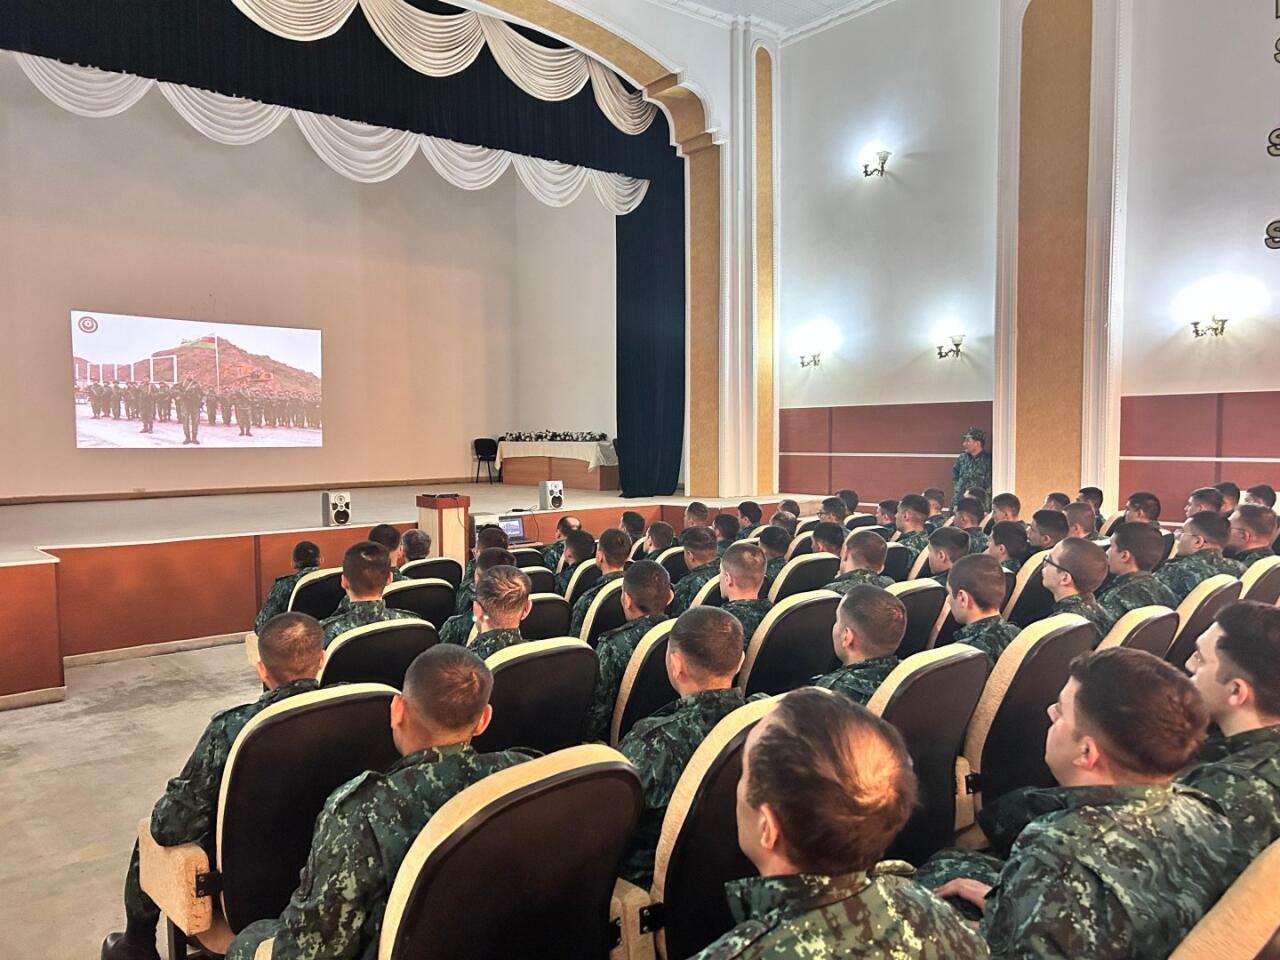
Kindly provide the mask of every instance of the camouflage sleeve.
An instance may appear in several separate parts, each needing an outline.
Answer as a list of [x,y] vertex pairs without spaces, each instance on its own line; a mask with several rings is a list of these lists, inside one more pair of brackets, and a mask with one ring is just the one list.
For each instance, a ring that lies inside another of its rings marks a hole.
[[572,617],[570,631],[570,636],[576,637],[580,636],[589,608],[595,594],[589,591],[575,601],[572,610]]
[[1276,805],[1272,788],[1263,781],[1240,773],[1220,763],[1208,763],[1192,769],[1178,779],[1185,785],[1200,790],[1216,801],[1241,838],[1248,844],[1251,857],[1255,856],[1280,834],[1280,811]]
[[597,646],[597,676],[588,713],[586,737],[588,741],[608,742],[614,711],[622,677],[626,668],[626,661],[622,660],[618,645],[606,642]]
[[689,960],[734,960],[745,956],[750,948],[765,937],[770,929],[759,920],[748,920],[735,927],[698,953],[689,958]]
[[637,769],[639,776],[646,807],[661,806],[663,802],[656,796],[660,791],[661,785],[659,773],[663,752],[653,738],[644,736],[649,726],[642,721],[621,740],[618,749]]
[[293,584],[286,580],[282,581],[278,580],[273,585],[264,603],[255,620],[255,632],[260,633],[268,620],[277,615],[284,612],[292,592]]
[[153,807],[150,830],[157,843],[167,847],[198,840],[212,835],[222,777],[229,750],[222,723],[216,716],[206,728],[179,775],[169,780],[162,796]]

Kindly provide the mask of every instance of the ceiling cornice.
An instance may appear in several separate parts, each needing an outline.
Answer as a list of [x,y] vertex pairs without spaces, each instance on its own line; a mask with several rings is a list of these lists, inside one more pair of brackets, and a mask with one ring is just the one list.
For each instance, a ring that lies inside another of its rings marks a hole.
[[892,3],[895,0],[853,0],[846,7],[832,12],[799,28],[783,32],[782,45],[788,45],[815,35],[843,23]]

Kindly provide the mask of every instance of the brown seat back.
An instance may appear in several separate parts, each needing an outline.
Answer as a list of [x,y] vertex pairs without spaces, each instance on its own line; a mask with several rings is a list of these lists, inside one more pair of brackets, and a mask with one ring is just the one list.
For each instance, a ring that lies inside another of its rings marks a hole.
[[572,608],[564,597],[554,593],[536,593],[531,595],[531,609],[529,615],[520,623],[520,630],[523,637],[530,640],[548,639],[567,636],[572,620]]
[[411,613],[439,628],[454,613],[456,590],[448,581],[441,579],[409,579],[389,584],[383,592],[383,599],[387,607]]
[[1178,606],[1179,627],[1166,655],[1166,660],[1184,671],[1186,662],[1194,649],[1196,640],[1208,628],[1222,608],[1239,599],[1242,582],[1226,574],[1220,574],[1209,578],[1197,585]]
[[463,564],[451,557],[430,557],[418,560],[409,561],[402,565],[400,570],[403,575],[412,579],[441,579],[450,583],[456,589],[460,584],[464,571]]
[[341,584],[342,571],[340,567],[319,569],[305,575],[296,582],[288,604],[289,611],[307,614],[317,619],[324,619],[332,615],[346,594]]
[[626,619],[622,604],[623,579],[617,578],[604,586],[593,598],[583,623],[580,639],[594,647],[599,636],[605,632],[623,625]]
[[486,662],[493,674],[493,689],[490,699],[494,714],[489,727],[474,740],[475,749],[483,753],[518,747],[526,747],[547,753],[580,743],[595,683],[597,664],[594,651],[586,644],[572,637],[525,642],[508,647],[487,658]]
[[338,635],[326,650],[319,680],[325,687],[348,683],[378,683],[401,689],[408,667],[418,655],[438,643],[437,631],[433,625],[425,621],[405,620],[376,622],[358,627]]
[[1177,631],[1178,617],[1174,611],[1158,604],[1133,609],[1124,614],[1099,645],[1098,650],[1113,647],[1125,647],[1143,650],[1163,660]]
[[788,597],[773,607],[758,626],[748,646],[744,663],[736,684],[749,696],[759,693],[780,694],[806,684],[813,677],[834,670],[838,665],[831,634],[841,596],[829,591],[820,590]]
[[610,744],[617,745],[637,722],[677,699],[679,695],[671,685],[666,667],[665,658],[669,633],[675,623],[675,619],[668,619],[648,630],[633,652],[622,680],[611,724]]
[[775,603],[797,594],[817,590],[832,582],[838,574],[840,562],[838,557],[825,553],[805,553],[789,560],[774,581],[769,592],[769,599]]
[[928,648],[941,621],[947,598],[947,589],[932,578],[895,583],[887,589],[905,605],[907,618],[906,632],[898,650],[898,656],[905,658]]

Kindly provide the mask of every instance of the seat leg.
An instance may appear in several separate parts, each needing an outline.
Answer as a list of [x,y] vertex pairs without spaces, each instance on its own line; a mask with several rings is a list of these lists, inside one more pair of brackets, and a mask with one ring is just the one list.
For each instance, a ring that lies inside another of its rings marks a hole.
[[481,462],[477,457],[476,463],[474,479],[474,483],[478,483],[479,479],[480,466]]
[[172,921],[166,918],[166,946],[168,960],[186,960],[188,953],[188,941],[184,932],[177,927]]

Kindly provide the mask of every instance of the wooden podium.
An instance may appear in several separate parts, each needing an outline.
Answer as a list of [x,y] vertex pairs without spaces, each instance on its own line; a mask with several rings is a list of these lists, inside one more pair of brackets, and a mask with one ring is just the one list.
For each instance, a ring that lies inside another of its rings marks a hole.
[[418,528],[428,533],[432,538],[431,556],[447,556],[458,560],[465,568],[470,559],[470,545],[467,538],[470,497],[458,495],[421,494],[416,499],[418,510]]

